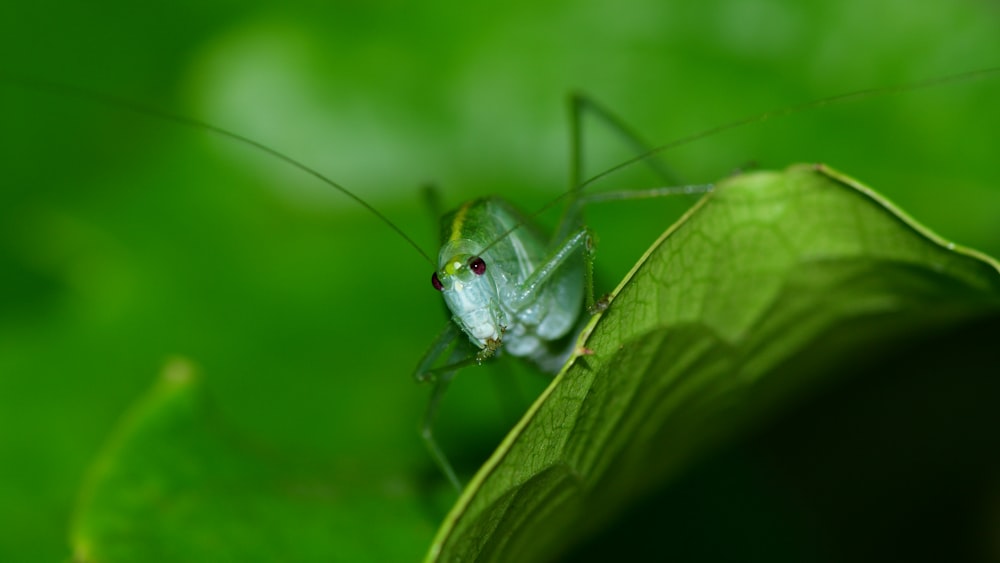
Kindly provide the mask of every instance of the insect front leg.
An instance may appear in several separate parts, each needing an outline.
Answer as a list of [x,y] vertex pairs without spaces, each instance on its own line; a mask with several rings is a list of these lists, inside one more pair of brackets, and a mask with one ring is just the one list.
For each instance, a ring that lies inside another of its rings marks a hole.
[[552,281],[575,252],[583,251],[585,264],[584,271],[584,293],[588,310],[592,309],[594,305],[593,288],[593,252],[594,248],[592,232],[588,227],[582,227],[572,234],[562,243],[555,250],[540,267],[533,271],[521,285],[511,300],[511,305],[514,310],[520,310],[530,305],[535,299],[541,288]]
[[[468,353],[467,347],[462,346],[461,331],[454,322],[449,321],[444,329],[439,334],[425,354],[414,373],[415,379],[419,382],[429,382],[433,384],[429,401],[420,425],[420,434],[433,459],[450,483],[460,492],[463,486],[447,457],[434,437],[433,427],[440,404],[447,388],[457,371],[465,367],[478,363],[477,355]],[[444,367],[434,367],[449,350]]]

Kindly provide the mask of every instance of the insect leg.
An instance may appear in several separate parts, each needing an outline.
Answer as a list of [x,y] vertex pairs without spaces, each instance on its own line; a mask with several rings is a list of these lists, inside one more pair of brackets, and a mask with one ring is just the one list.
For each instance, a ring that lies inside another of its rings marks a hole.
[[644,199],[680,195],[692,195],[710,192],[714,189],[714,184],[691,184],[693,185],[670,186],[638,190],[626,190],[606,192],[600,192],[581,196],[581,201],[586,204],[597,202],[615,201],[633,199]]
[[[582,125],[584,113],[588,113],[605,122],[608,127],[616,133],[633,149],[636,154],[646,154],[654,147],[645,141],[630,127],[620,118],[603,106],[581,92],[573,92],[570,98],[571,120],[571,163],[570,180],[572,189],[580,189],[582,180],[582,158],[583,152]],[[675,185],[684,183],[660,158],[649,158],[644,160],[666,183]]]
[[452,370],[439,374],[434,380],[434,385],[420,428],[420,434],[430,454],[450,483],[460,492],[462,486],[451,464],[433,435],[433,426],[440,402],[456,371]]
[[[704,193],[712,189],[712,185],[685,185],[657,154],[652,154],[647,158],[642,159],[669,187],[588,194],[581,193],[586,184],[583,180],[583,120],[586,115],[591,115],[601,121],[621,138],[636,154],[650,154],[653,146],[642,139],[640,135],[623,120],[602,105],[580,92],[574,92],[570,98],[571,156],[570,180],[572,196],[559,231],[561,237],[582,225],[582,208],[591,202],[612,200],[641,199],[671,195]],[[595,302],[593,278],[593,239],[587,236],[584,256],[585,292],[587,309],[593,314],[607,307],[607,295]]]
[[[519,310],[531,303],[540,288],[550,281],[556,273],[571,257],[573,253],[582,249],[585,255],[589,256],[593,248],[591,231],[586,226],[576,231],[556,248],[543,264],[531,273],[520,286],[511,301],[511,308]],[[588,273],[585,277],[588,278],[587,285],[591,286],[588,306],[592,304],[593,299],[592,294],[592,274]],[[592,266],[588,265],[584,270],[592,272]]]
[[[595,304],[593,276],[593,240],[588,231],[581,239],[581,229],[585,229],[582,214],[583,206],[591,201],[597,201],[601,196],[596,197],[583,195],[583,123],[586,115],[591,115],[599,120],[620,136],[627,145],[640,154],[649,152],[652,146],[644,140],[620,118],[604,107],[582,93],[576,92],[570,95],[570,164],[570,199],[557,231],[555,240],[566,239],[566,243],[557,249],[551,260],[531,277],[538,277],[538,284],[530,278],[526,282],[522,299],[530,299],[529,295],[565,260],[564,251],[573,249],[582,243],[584,247],[584,294],[588,311],[593,312],[602,310],[607,301],[603,298]],[[643,160],[669,185],[676,185],[681,183],[673,172],[657,156]],[[652,197],[651,191],[643,191],[617,197],[602,196],[606,199],[618,199]],[[680,189],[678,193],[691,193]]]
[[[414,374],[418,382],[431,382],[433,386],[428,404],[420,425],[420,434],[430,454],[450,483],[460,492],[462,486],[451,464],[434,437],[433,426],[443,396],[452,379],[459,369],[477,363],[477,354],[467,354],[467,350],[461,345],[461,332],[455,323],[449,321],[423,357]],[[433,367],[437,362],[453,344],[454,346],[445,365],[440,367]],[[455,360],[464,355],[463,359]]]
[[[627,124],[609,110],[581,92],[574,92],[569,97],[570,120],[570,171],[569,178],[571,195],[554,240],[561,240],[583,225],[582,212],[583,202],[580,193],[585,185],[583,181],[583,163],[584,143],[583,123],[586,115],[591,115],[603,122],[637,153],[642,154],[649,152],[653,146],[646,142]],[[656,157],[644,159],[647,165],[669,185],[676,185],[682,183],[657,155]]]

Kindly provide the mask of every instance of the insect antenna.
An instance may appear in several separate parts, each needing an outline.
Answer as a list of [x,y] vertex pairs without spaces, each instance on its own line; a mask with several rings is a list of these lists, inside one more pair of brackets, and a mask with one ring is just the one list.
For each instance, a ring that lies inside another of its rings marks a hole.
[[434,260],[409,236],[393,222],[369,203],[353,192],[315,169],[269,146],[250,138],[207,122],[140,104],[134,101],[81,87],[51,82],[36,78],[0,72],[0,80],[34,90],[60,95],[69,95],[104,105],[131,111],[137,114],[156,118],[184,126],[207,131],[249,146],[262,151],[317,179],[342,193],[373,214],[396,233],[430,264],[436,265]]
[[665,152],[720,133],[752,124],[796,114],[822,107],[856,102],[871,98],[903,93],[1000,74],[1000,67],[991,67],[922,80],[905,84],[865,89],[827,97],[760,113],[694,133],[648,150],[607,169],[582,182],[577,189],[581,190],[596,182],[636,163]]

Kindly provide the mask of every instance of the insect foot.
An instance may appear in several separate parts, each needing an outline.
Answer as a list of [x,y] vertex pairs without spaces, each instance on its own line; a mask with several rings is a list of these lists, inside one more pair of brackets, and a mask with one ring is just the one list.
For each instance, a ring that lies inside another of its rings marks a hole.
[[414,374],[414,376],[417,382],[421,384],[436,381],[436,377],[434,376],[433,372],[429,371],[422,371]]
[[594,302],[592,306],[588,308],[588,312],[592,315],[598,314],[603,312],[607,310],[610,304],[611,298],[611,294],[607,293],[600,298]]
[[500,333],[499,337],[495,339],[491,338],[486,339],[486,347],[479,351],[476,356],[476,363],[480,364],[484,361],[494,356],[502,343],[503,335],[506,330],[507,326],[500,326]]
[[596,251],[596,243],[595,236],[588,226],[586,230],[587,234],[585,242],[585,251],[588,256],[593,256]]

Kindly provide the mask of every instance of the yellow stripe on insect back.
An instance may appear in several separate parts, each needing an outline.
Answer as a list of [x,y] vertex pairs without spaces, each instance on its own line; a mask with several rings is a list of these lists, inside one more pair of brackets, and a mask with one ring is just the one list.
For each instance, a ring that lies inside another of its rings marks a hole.
[[473,200],[464,203],[455,213],[452,223],[452,227],[451,234],[448,241],[455,241],[461,238],[463,226],[467,216],[468,210],[475,201]]

